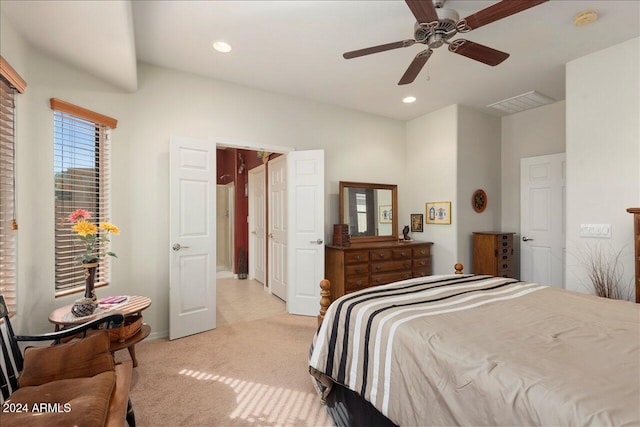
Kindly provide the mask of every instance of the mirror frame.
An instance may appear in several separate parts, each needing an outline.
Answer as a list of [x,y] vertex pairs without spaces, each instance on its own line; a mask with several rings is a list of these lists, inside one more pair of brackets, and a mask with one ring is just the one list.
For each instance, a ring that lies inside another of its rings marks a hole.
[[386,190],[392,190],[392,234],[387,236],[350,236],[351,243],[364,242],[389,241],[394,241],[398,240],[398,230],[397,185],[356,182],[340,181],[339,184],[339,216],[341,224],[349,224],[345,221],[344,208],[344,192],[346,187],[367,188]]

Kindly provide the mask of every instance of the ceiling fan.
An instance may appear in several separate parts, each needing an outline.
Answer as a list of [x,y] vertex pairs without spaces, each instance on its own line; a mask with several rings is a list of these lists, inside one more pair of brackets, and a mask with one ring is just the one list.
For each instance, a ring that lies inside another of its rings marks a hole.
[[491,66],[496,66],[508,58],[510,54],[464,39],[449,40],[458,33],[465,33],[543,3],[549,0],[503,0],[473,14],[461,19],[455,10],[443,8],[445,0],[404,0],[417,20],[414,26],[414,38],[347,52],[343,54],[344,59],[349,59],[394,49],[408,47],[418,43],[426,45],[427,49],[423,50],[417,54],[400,80],[399,85],[409,84],[413,82],[432,54],[434,49],[447,43],[449,51],[459,54]]

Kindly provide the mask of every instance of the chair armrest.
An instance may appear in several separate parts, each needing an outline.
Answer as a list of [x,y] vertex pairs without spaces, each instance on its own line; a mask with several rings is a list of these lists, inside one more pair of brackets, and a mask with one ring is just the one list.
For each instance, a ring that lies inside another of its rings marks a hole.
[[15,336],[15,341],[47,341],[52,340],[56,343],[60,343],[60,339],[74,336],[80,333],[84,333],[85,336],[87,330],[94,329],[101,324],[109,322],[113,322],[117,324],[124,322],[124,314],[116,312],[102,316],[83,324],[56,332],[48,333],[32,336],[21,335]]

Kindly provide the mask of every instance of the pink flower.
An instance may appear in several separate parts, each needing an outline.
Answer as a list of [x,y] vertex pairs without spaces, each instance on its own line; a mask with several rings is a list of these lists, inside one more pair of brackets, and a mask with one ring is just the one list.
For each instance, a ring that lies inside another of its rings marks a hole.
[[89,211],[82,209],[78,209],[72,213],[68,216],[68,220],[72,223],[74,223],[91,218],[91,214]]

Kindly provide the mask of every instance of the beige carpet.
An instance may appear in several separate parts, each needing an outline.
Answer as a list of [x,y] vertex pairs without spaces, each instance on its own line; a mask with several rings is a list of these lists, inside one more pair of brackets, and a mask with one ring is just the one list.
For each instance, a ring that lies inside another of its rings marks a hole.
[[[316,328],[316,318],[278,314],[263,319],[236,322],[221,326],[214,330],[173,341],[163,339],[143,342],[135,346],[139,365],[134,371],[131,395],[138,426],[329,426],[333,425],[312,384],[307,365],[309,346]],[[221,292],[218,288],[218,318],[228,319],[227,315],[220,316]],[[117,352],[117,360],[128,359],[128,352]],[[262,295],[263,299],[273,298],[267,293]],[[280,301],[280,311],[285,305]],[[252,313],[244,313],[250,318]]]

